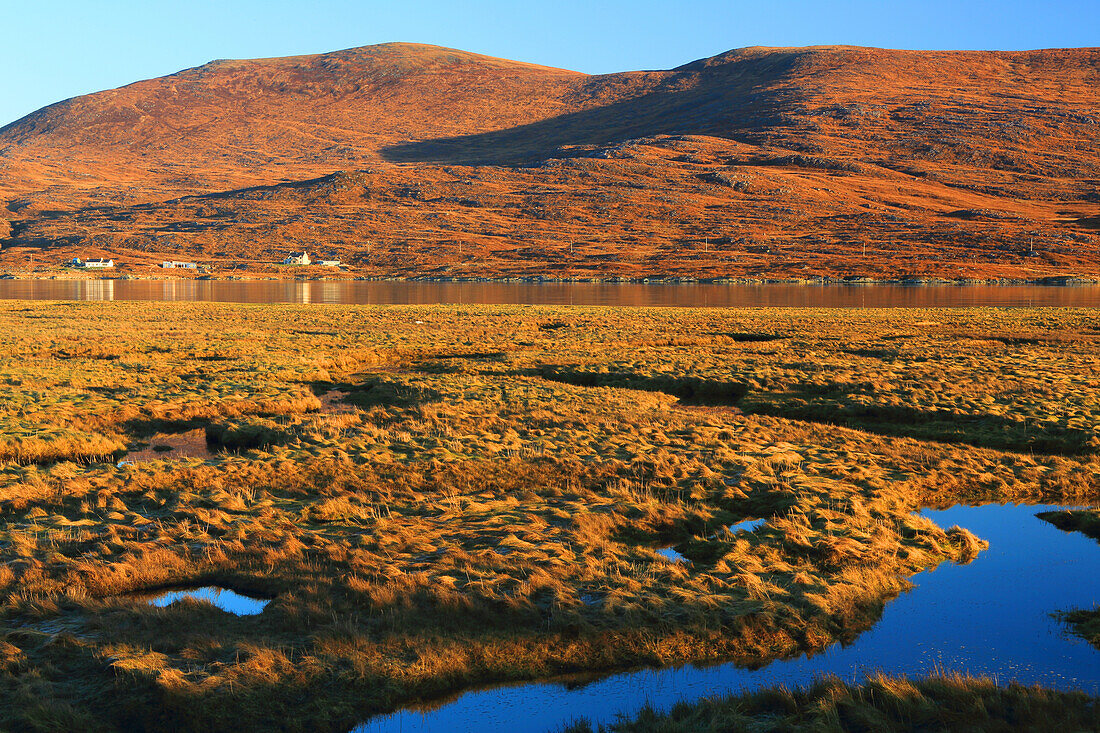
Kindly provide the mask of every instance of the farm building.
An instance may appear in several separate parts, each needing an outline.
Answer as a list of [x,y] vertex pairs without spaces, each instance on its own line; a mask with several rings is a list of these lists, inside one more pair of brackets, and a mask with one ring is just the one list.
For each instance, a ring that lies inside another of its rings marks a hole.
[[163,261],[160,268],[167,269],[197,269],[197,265],[195,263],[179,261]]
[[300,253],[292,253],[283,260],[282,264],[287,265],[307,265],[311,264],[311,260],[307,252],[302,252]]

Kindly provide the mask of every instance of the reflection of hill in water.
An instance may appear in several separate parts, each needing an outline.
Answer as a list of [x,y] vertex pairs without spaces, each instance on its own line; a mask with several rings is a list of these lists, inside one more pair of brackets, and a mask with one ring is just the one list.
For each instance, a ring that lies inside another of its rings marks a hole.
[[362,281],[106,280],[0,280],[0,299],[61,300],[109,300],[272,303],[419,304],[492,304],[595,305],[655,307],[826,307],[855,308],[916,307],[1010,307],[1015,306],[1100,307],[1100,285],[1058,287],[1038,285],[952,285],[948,286],[753,284],[557,283]]

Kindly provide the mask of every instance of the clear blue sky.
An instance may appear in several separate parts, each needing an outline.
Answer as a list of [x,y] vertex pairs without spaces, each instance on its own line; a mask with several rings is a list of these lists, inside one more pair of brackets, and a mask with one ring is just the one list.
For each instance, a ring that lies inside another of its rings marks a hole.
[[389,41],[422,42],[592,73],[671,67],[730,49],[752,45],[790,46],[832,44],[931,49],[1019,49],[1100,45],[1100,0],[750,0],[634,0],[463,1],[459,0],[298,0],[5,0],[0,6],[3,31],[0,52],[0,126],[54,101],[173,72],[217,58],[246,58],[314,53]]

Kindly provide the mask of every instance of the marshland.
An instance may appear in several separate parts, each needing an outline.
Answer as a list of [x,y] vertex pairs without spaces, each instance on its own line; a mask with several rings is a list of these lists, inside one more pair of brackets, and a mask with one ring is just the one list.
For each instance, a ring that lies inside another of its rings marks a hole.
[[[980,531],[936,520],[938,508],[995,504],[1052,505],[1035,522],[1095,538],[1100,439],[1100,320],[1091,309],[836,309],[469,305],[403,306],[21,301],[0,301],[0,727],[8,729],[164,730],[283,729],[344,731],[384,714],[478,687],[696,663],[755,667],[823,652],[869,633],[923,574],[972,563],[997,550]],[[685,730],[746,716],[861,714],[861,720],[920,721],[919,709],[985,710],[992,728],[1029,705],[1037,721],[1054,709],[1079,728],[1095,725],[1095,691],[1052,690],[963,677],[824,680],[804,689],[646,713],[624,730]],[[1081,606],[1049,619],[1062,632],[1097,645],[1096,608]],[[211,588],[264,603],[258,613],[235,613],[187,590]]]

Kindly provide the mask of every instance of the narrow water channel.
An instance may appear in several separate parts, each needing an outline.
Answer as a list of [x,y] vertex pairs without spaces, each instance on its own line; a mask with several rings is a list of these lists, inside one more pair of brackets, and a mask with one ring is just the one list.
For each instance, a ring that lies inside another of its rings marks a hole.
[[1079,533],[1066,533],[1035,517],[1037,512],[1062,508],[1048,505],[990,505],[921,512],[944,528],[958,524],[990,542],[990,547],[968,565],[945,564],[913,577],[916,587],[888,604],[881,620],[847,647],[837,644],[814,657],[775,662],[755,672],[727,664],[701,668],[689,666],[617,674],[580,686],[548,681],[472,691],[444,703],[375,718],[356,728],[354,733],[413,733],[465,730],[548,733],[582,716],[599,723],[636,713],[646,702],[664,710],[677,702],[778,684],[802,685],[825,673],[856,681],[869,672],[915,675],[955,671],[995,677],[1001,683],[1012,681],[1100,693],[1100,652],[1069,634],[1050,613],[1100,604],[1100,544]]

